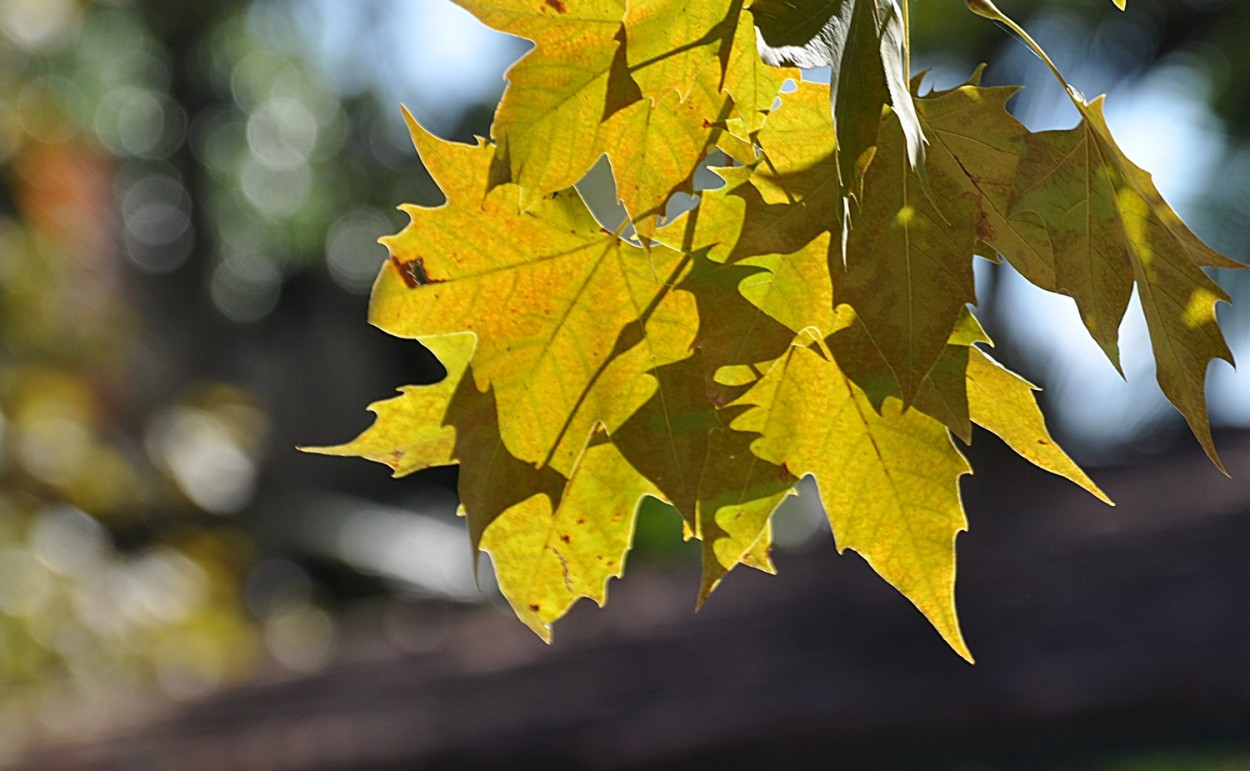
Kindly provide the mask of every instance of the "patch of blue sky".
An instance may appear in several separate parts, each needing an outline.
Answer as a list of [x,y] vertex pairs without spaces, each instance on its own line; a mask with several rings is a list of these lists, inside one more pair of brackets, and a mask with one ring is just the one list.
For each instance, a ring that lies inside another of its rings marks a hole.
[[375,0],[363,2],[342,2],[338,0],[313,0],[295,5],[327,71],[346,92],[370,85],[408,107],[429,129],[444,135],[454,130],[464,112],[477,104],[497,102],[505,87],[504,72],[530,46],[526,42],[487,28],[466,11],[448,0]]

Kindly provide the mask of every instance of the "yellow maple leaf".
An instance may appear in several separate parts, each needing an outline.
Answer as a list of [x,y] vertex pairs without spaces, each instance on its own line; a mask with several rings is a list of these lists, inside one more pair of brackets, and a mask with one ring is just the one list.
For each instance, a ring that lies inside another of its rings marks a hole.
[[898,400],[888,398],[880,414],[831,357],[798,343],[737,403],[749,409],[731,424],[735,430],[759,434],[752,447],[755,454],[799,476],[813,474],[839,550],[851,549],[862,555],[883,578],[913,602],[957,653],[972,661],[960,631],[954,605],[955,535],[967,527],[960,500],[958,478],[971,471],[941,423],[915,410],[903,411]]
[[[572,190],[544,198],[531,212],[519,213],[508,202],[509,190],[488,185],[491,148],[442,142],[409,119],[415,142],[434,179],[445,185],[449,204],[433,209],[407,206],[412,222],[398,235],[382,239],[392,254],[373,287],[369,321],[398,337],[414,337],[470,331],[478,337],[471,370],[479,391],[491,390],[498,403],[500,434],[510,453],[523,460],[568,472],[594,423],[616,426],[650,396],[655,383],[644,376],[646,369],[686,357],[693,328],[693,301],[671,290],[689,264],[679,253],[659,247],[645,252],[602,230]],[[634,372],[621,375],[611,368],[633,361]],[[633,358],[617,355],[643,345]],[[624,380],[630,390],[612,388]]]

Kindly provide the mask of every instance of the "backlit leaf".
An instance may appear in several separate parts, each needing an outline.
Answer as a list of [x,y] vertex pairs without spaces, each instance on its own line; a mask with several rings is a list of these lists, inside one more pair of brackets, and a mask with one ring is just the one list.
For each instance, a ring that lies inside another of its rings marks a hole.
[[889,103],[896,111],[907,139],[907,155],[913,168],[923,166],[924,138],[907,85],[908,75],[904,69],[902,16],[895,0],[758,0],[752,6],[760,39],[760,52],[766,63],[807,68],[827,66],[831,67],[831,99],[837,138],[837,157],[841,183],[847,195],[859,198],[867,170],[875,154],[880,110]]
[[1202,271],[1203,266],[1236,266],[1199,241],[1159,195],[1148,175],[1129,161],[1114,143],[1102,113],[1102,98],[1080,106],[1084,121],[1072,130],[1039,133],[1028,137],[1012,208],[1036,212],[1048,226],[1055,255],[1057,280],[1061,288],[1088,287],[1077,300],[1088,329],[1118,367],[1118,328],[1134,283],[1139,291],[1157,365],[1157,378],[1164,393],[1183,415],[1211,459],[1219,465],[1207,417],[1204,388],[1207,365],[1213,358],[1234,361],[1216,322],[1215,305],[1229,297]]
[[599,432],[581,455],[558,505],[542,494],[531,497],[505,511],[486,532],[480,547],[492,556],[500,589],[516,611],[518,616],[545,640],[551,640],[551,623],[564,614],[580,597],[587,597],[602,605],[606,600],[606,585],[610,578],[622,576],[626,554],[632,542],[634,521],[642,496],[652,490],[650,483],[623,460],[603,434]]
[[[965,173],[961,195],[977,200],[981,207],[981,218],[978,224],[978,238],[1003,255],[1023,275],[1036,285],[1050,291],[1064,291],[1057,280],[1055,261],[1046,225],[1035,212],[1012,210],[1012,197],[1028,135],[1027,129],[1007,113],[1006,102],[1019,90],[1013,87],[981,88],[974,83],[917,100],[917,105],[926,133],[932,143],[930,153],[936,161],[944,158],[959,164]],[[1090,290],[1077,286],[1068,291],[1082,294]]]
[[976,346],[969,348],[970,354],[967,370],[968,404],[972,419],[979,425],[996,434],[1023,457],[1041,468],[1069,479],[1106,503],[1112,502],[1066,454],[1050,436],[1033,394],[1036,387],[1004,368]]
[[713,433],[700,487],[699,510],[699,535],[703,544],[703,571],[699,599],[701,605],[727,573],[740,563],[771,573],[774,569],[768,555],[770,543],[769,518],[780,503],[793,492],[793,486],[797,480],[784,468],[757,457],[750,449],[752,435],[732,430],[718,430]]
[[959,497],[958,478],[970,470],[940,423],[914,410],[903,412],[899,401],[890,399],[879,414],[860,390],[840,370],[836,363],[808,346],[795,345],[739,403],[750,409],[733,423],[733,429],[760,434],[753,447],[756,454],[798,476],[813,474],[839,549],[855,549],[887,581],[914,603],[959,654],[972,660],[959,629],[954,607],[955,535],[967,527]]
[[686,347],[676,340],[661,353],[645,333],[648,321],[672,329],[682,311],[680,298],[670,297],[672,284],[680,278],[685,263],[679,253],[659,247],[647,253],[601,231],[575,193],[563,192],[542,200],[528,213],[518,213],[509,205],[507,188],[487,188],[491,148],[449,144],[430,135],[412,121],[413,139],[436,180],[451,179],[448,205],[434,209],[405,207],[413,221],[400,234],[383,240],[392,255],[374,287],[369,320],[394,335],[412,337],[470,331],[478,336],[472,371],[478,390],[491,389],[498,403],[500,434],[509,452],[526,461],[567,470],[594,422],[616,425],[622,395],[600,388],[600,381],[618,354],[644,340],[649,352],[636,375],[665,361],[653,357],[683,358]]
[[[651,498],[679,511],[685,536],[703,541],[699,605],[738,564],[772,573],[770,517],[802,476],[813,476],[839,550],[852,549],[921,610],[953,649],[971,661],[954,611],[955,539],[966,526],[958,484],[970,467],[952,439],[971,443],[980,424],[1027,460],[1108,499],[1050,437],[1030,384],[1000,366],[979,347],[989,342],[974,314],[973,254],[1004,258],[1038,287],[1072,296],[1093,337],[1118,367],[1117,330],[1134,287],[1141,296],[1162,387],[1214,459],[1202,384],[1211,358],[1231,359],[1216,322],[1215,305],[1226,297],[1203,269],[1234,266],[1191,233],[1109,135],[1099,99],[1088,103],[1064,82],[1083,117],[1073,130],[1032,133],[1006,111],[1013,87],[981,88],[979,70],[961,87],[920,97],[908,90],[901,9],[894,0],[454,0],[492,27],[533,41],[534,47],[512,70],[488,140],[466,145],[442,141],[407,118],[420,158],[448,200],[439,207],[404,206],[411,223],[383,241],[391,253],[374,284],[369,318],[385,331],[426,344],[446,366],[447,377],[370,406],[377,420],[352,443],[311,451],[371,458],[399,474],[459,463],[459,495],[472,546],[490,553],[500,588],[523,622],[549,641],[552,624],[582,596],[604,603],[608,580],[622,574],[639,506]],[[605,154],[632,229],[604,230],[572,187]],[[968,0],[967,7],[1008,27],[1054,68],[1027,33],[986,0]],[[832,87],[798,81],[797,69],[768,65],[832,66]],[[695,172],[721,154],[720,183],[697,190]]]
[[443,364],[448,371],[445,379],[431,386],[409,386],[401,389],[401,396],[375,403],[368,408],[376,415],[375,423],[352,442],[337,447],[306,447],[301,449],[319,454],[362,457],[390,466],[396,478],[427,468],[450,465],[457,462],[455,455],[456,431],[446,421],[452,397],[466,373],[476,340],[470,333],[419,339]]
[[603,125],[603,140],[608,147],[629,148],[629,152],[610,152],[609,156],[617,186],[617,193],[640,234],[648,237],[653,234],[657,216],[663,214],[667,200],[677,191],[693,193],[693,174],[714,144],[720,132],[712,126],[726,122],[733,104],[719,92],[715,67],[708,67],[687,96],[681,98],[676,90],[670,90],[658,99],[641,99],[615,113]]
[[[849,303],[864,324],[867,335],[893,371],[900,386],[904,405],[911,405],[926,376],[938,360],[965,305],[976,301],[970,257],[977,241],[976,224],[980,217],[975,202],[961,195],[961,171],[938,154],[928,169],[933,193],[927,193],[918,175],[910,169],[898,123],[889,119],[883,124],[878,162],[874,164],[865,185],[865,195],[872,205],[864,207],[848,237],[845,275],[838,275],[839,264],[833,267],[836,303]],[[934,201],[942,201],[940,211]]]
[[721,64],[718,82],[723,78],[723,70],[738,30],[738,19],[744,0],[630,0],[623,21],[626,30],[627,58],[634,78],[645,94],[659,99],[669,90],[676,90],[682,98],[686,97],[709,62],[716,60]]
[[641,98],[629,78],[617,41],[625,0],[454,0],[490,27],[534,41],[536,47],[508,72],[509,83],[496,115],[497,164],[493,181],[515,183],[520,205],[526,209],[545,194],[569,187],[583,176],[602,152],[599,140],[600,123],[608,112]]

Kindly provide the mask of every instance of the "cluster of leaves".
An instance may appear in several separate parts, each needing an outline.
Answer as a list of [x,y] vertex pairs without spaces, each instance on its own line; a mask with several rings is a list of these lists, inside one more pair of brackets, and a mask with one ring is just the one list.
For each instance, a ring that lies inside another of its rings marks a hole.
[[[384,242],[392,254],[374,285],[369,320],[387,332],[421,341],[447,366],[446,379],[371,406],[378,420],[353,443],[319,451],[379,460],[401,475],[432,466],[460,463],[460,493],[474,548],[490,552],[502,591],[523,621],[541,635],[581,596],[604,602],[606,581],[621,573],[640,500],[649,495],[673,505],[704,548],[700,603],[736,564],[771,570],[769,516],[802,476],[813,475],[839,549],[852,549],[918,607],[955,650],[970,659],[954,610],[955,536],[966,527],[958,479],[970,470],[954,440],[970,443],[974,423],[996,434],[1031,462],[1106,498],[1049,437],[1029,384],[994,362],[974,315],[973,255],[1006,260],[1037,286],[1073,297],[1091,334],[1118,367],[1117,329],[1136,285],[1150,326],[1160,383],[1215,461],[1202,383],[1211,358],[1231,359],[1215,320],[1215,304],[1226,297],[1201,268],[1233,264],[1202,244],[1163,201],[1147,175],[1124,157],[1109,133],[1100,104],[1069,90],[1084,120],[1072,130],[1031,133],[1004,108],[1015,90],[968,84],[924,97],[908,72],[906,7],[880,0],[454,0],[496,29],[533,40],[536,48],[514,66],[488,142],[472,146],[445,143],[408,116],[417,151],[448,199],[441,208],[406,207],[412,223]],[[571,187],[606,153],[634,235],[604,230]],[[694,191],[694,173],[714,150],[728,158],[718,188]],[[676,192],[699,192],[697,206],[665,222],[660,216]],[[802,82],[797,68],[832,64],[831,86]],[[969,2],[973,11],[1009,23],[987,2]]]

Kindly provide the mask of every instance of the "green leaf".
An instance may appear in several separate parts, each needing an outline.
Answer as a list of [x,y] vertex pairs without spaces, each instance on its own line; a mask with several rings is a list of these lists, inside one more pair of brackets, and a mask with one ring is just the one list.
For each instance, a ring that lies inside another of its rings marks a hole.
[[701,332],[696,337],[696,354],[689,359],[658,369],[655,375],[660,384],[654,397],[615,433],[614,440],[630,463],[658,486],[659,497],[675,506],[684,518],[688,531],[703,539],[703,577],[699,601],[703,601],[733,567],[742,562],[761,569],[767,568],[767,543],[761,543],[771,513],[797,481],[787,472],[750,454],[749,437],[726,427],[739,410],[725,411],[723,404],[743,390],[736,381],[742,372],[765,366],[783,352],[794,335],[745,302],[736,289],[761,272],[736,266],[721,266],[696,256],[695,266],[680,286],[700,299]]
[[698,531],[696,510],[699,484],[707,457],[711,432],[722,427],[715,405],[709,397],[704,370],[698,356],[656,369],[654,374],[659,385],[651,399],[629,418],[613,436],[624,457],[651,481],[658,491],[657,496],[677,509],[693,533]]
[[923,167],[924,139],[907,84],[903,53],[903,21],[895,0],[757,0],[752,7],[761,42],[760,53],[768,64],[809,68],[830,66],[832,108],[837,137],[837,159],[842,188],[849,197],[861,198],[865,174],[875,154],[880,112],[889,103],[899,116],[907,142],[908,157],[913,168]]
[[[903,146],[904,138],[896,120],[886,120],[882,126],[879,161],[873,166],[865,185],[866,204],[849,234],[845,273],[839,276],[840,261],[834,255],[834,301],[849,304],[863,323],[868,339],[880,352],[899,382],[904,406],[911,406],[927,375],[937,363],[966,304],[976,304],[971,258],[977,239],[976,223],[980,218],[975,202],[961,195],[962,174],[958,166],[945,164],[942,155],[931,160],[929,174],[933,195],[927,194],[919,176],[911,170]],[[941,211],[933,201],[942,201]]]
[[699,596],[700,606],[735,565],[744,564],[769,573],[775,572],[768,554],[770,543],[769,518],[784,499],[793,493],[796,480],[788,470],[757,457],[750,449],[753,436],[738,431],[718,430],[712,433],[707,459],[700,485],[699,508],[699,536],[702,541],[702,579]]
[[[954,331],[934,366],[925,377],[911,407],[942,422],[955,435],[968,444],[973,440],[967,390],[969,347],[976,342],[989,342],[976,319],[965,308]],[[876,410],[881,411],[886,398],[902,399],[898,382],[880,351],[872,342],[863,323],[849,306],[840,306],[835,334],[828,339],[828,344],[843,371],[863,391]]]
[[1209,427],[1204,392],[1207,365],[1213,358],[1234,362],[1216,320],[1215,305],[1229,298],[1202,270],[1203,266],[1237,267],[1201,242],[1161,198],[1148,175],[1129,161],[1115,144],[1103,117],[1101,97],[1088,104],[1079,104],[1084,120],[1075,129],[1040,133],[1028,137],[1012,209],[1036,212],[1047,225],[1055,255],[1057,281],[1062,290],[1075,296],[1087,327],[1114,364],[1118,365],[1118,327],[1135,283],[1139,292],[1156,360],[1157,376],[1162,391],[1183,415],[1213,462],[1220,466]]
[[955,163],[965,172],[959,196],[978,202],[981,208],[978,237],[1008,260],[1011,265],[1038,287],[1052,291],[1062,291],[1057,279],[1055,260],[1046,224],[1032,211],[1012,211],[1012,199],[1029,131],[1007,113],[1006,102],[1019,90],[1014,87],[979,88],[979,70],[973,83],[917,100],[917,106],[926,134],[931,139],[930,158],[937,163]]

